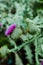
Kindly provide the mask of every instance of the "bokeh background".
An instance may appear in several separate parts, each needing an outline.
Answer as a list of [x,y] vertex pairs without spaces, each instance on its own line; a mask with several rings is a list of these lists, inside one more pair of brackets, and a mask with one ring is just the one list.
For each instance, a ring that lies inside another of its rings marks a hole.
[[0,65],[43,65],[43,0],[0,0]]

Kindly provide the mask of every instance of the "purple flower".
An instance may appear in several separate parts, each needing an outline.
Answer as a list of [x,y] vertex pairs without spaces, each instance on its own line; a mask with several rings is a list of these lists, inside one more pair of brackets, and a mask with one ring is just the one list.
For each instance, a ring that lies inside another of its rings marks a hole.
[[41,61],[41,65],[43,65],[43,61]]
[[1,28],[2,24],[0,21],[0,26]]
[[16,24],[11,24],[5,32],[6,37],[7,36],[11,34],[16,27]]

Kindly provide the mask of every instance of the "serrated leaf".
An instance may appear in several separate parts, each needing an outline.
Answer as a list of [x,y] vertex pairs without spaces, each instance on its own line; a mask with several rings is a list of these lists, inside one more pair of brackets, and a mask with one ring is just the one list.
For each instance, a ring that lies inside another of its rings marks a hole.
[[[38,48],[39,54],[42,54],[43,54],[43,37],[41,38],[39,38],[38,41]],[[41,52],[42,50],[42,53]]]
[[16,65],[23,65],[22,61],[17,53],[15,53],[16,63]]
[[31,64],[33,63],[32,58],[33,57],[32,52],[29,46],[30,45],[26,45],[24,48],[26,52],[26,57]]

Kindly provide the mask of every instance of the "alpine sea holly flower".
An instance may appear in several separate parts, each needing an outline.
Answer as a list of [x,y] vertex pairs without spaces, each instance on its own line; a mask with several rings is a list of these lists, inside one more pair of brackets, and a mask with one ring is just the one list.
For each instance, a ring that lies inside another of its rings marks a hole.
[[10,35],[16,27],[16,24],[12,24],[6,29],[5,34],[6,36]]

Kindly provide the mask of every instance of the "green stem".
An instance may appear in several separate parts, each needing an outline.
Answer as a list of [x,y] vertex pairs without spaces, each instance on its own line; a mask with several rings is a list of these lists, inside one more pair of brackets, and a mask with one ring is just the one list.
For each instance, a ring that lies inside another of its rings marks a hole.
[[[34,37],[29,41],[28,41],[17,47],[10,50],[8,51],[11,52],[15,52],[16,51],[17,52],[18,51],[25,46],[30,43],[34,41],[35,39],[35,37]],[[41,36],[40,34],[38,37],[37,35],[37,38]]]

